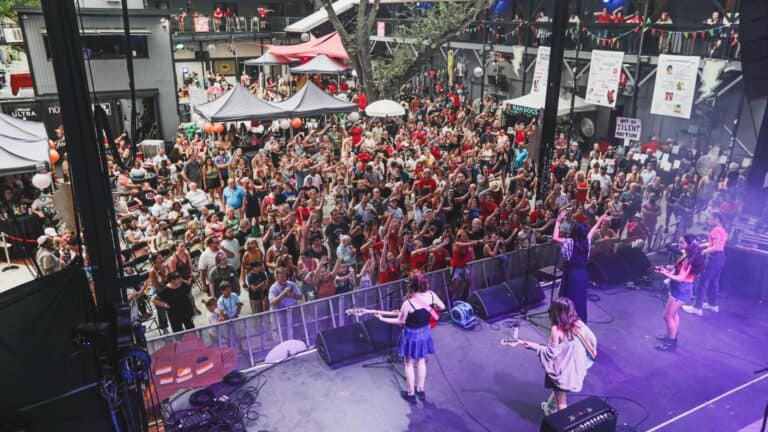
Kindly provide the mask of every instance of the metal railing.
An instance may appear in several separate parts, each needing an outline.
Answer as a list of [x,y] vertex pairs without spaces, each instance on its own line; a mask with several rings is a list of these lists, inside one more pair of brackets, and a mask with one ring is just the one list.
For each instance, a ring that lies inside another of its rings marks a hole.
[[[363,308],[389,310],[399,308],[407,292],[405,280],[392,282],[308,302],[284,309],[250,315],[219,323],[149,339],[148,346],[150,354],[165,346],[180,341],[185,334],[196,334],[207,347],[230,347],[236,351],[239,369],[251,367],[264,361],[268,352],[283,341],[297,339],[306,343],[309,348],[315,347],[317,335],[324,330],[340,327],[352,322],[356,322],[358,318],[347,316],[345,311],[350,308]],[[541,268],[554,265],[559,256],[559,246],[553,243],[547,243],[476,261],[468,265],[470,272],[469,294],[529,274],[533,275]],[[449,307],[452,302],[450,291],[452,278],[450,268],[427,273],[427,280],[430,287]]]
[[174,15],[171,19],[171,29],[172,33],[255,33],[278,32],[283,31],[285,27],[301,19],[301,17],[273,16],[267,16],[263,17],[255,16],[242,16],[218,18],[201,16],[194,17],[188,16],[182,17]]

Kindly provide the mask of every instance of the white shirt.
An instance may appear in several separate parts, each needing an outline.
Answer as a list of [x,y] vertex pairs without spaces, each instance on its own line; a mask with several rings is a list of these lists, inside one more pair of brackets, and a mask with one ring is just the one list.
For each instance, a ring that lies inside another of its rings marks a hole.
[[213,251],[209,248],[206,248],[201,254],[199,258],[198,266],[198,270],[202,271],[203,270],[209,270],[216,266],[215,260],[216,256],[220,251]]
[[240,247],[239,243],[237,239],[234,238],[229,240],[227,239],[221,239],[221,246],[234,254],[234,256],[232,257],[227,256],[227,260],[230,265],[237,269],[241,268],[240,267]]
[[164,202],[161,204],[156,202],[153,206],[149,208],[150,214],[160,219],[164,219],[167,218],[170,207],[170,203]]
[[154,156],[152,160],[153,164],[157,167],[158,167],[162,166],[163,162],[169,158],[164,154],[160,155],[159,153],[158,155]]
[[185,195],[185,197],[195,209],[199,210],[206,206],[210,203],[209,199],[208,194],[198,188],[194,191],[188,191]]
[[601,190],[604,196],[605,196],[609,193],[609,189],[611,185],[611,180],[610,176],[601,174],[597,174],[592,176],[591,181],[596,181],[600,182]]

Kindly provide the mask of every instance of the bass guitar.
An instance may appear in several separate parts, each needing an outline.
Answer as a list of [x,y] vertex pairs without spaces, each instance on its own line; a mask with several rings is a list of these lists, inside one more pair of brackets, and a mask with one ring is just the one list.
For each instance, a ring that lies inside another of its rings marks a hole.
[[[390,311],[385,311],[372,309],[358,308],[352,308],[345,311],[346,315],[352,315],[357,317],[361,317],[367,314],[380,314],[383,316],[395,317],[400,315],[400,310]],[[437,314],[430,313],[430,328],[436,327],[438,323],[438,319],[433,316]]]

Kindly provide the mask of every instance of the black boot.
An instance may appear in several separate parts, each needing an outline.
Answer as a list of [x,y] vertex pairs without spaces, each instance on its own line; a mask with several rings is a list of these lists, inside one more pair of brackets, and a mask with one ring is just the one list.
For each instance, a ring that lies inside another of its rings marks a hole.
[[426,401],[426,395],[424,391],[420,391],[416,390],[415,393],[416,396],[422,401]]
[[401,390],[400,394],[403,399],[410,403],[416,403],[416,395],[409,395],[407,391],[403,390]]
[[660,351],[670,352],[674,352],[676,349],[677,343],[677,339],[668,339],[668,340],[657,345],[656,346],[655,348]]

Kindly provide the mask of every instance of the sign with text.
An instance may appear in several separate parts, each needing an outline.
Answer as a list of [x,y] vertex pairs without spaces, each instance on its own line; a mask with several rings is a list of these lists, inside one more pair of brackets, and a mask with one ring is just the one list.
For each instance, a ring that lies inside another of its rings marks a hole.
[[537,57],[536,57],[531,89],[530,93],[536,96],[536,101],[541,101],[540,106],[544,107],[544,102],[546,98],[547,85],[548,81],[548,73],[550,57],[550,47],[544,46],[538,46]]
[[616,103],[619,83],[620,80],[624,53],[620,51],[610,51],[592,50],[587,89],[585,99],[589,103],[607,107],[614,108]]
[[650,113],[654,114],[689,119],[691,114],[698,73],[700,58],[695,56],[659,55],[657,69]]
[[635,141],[640,141],[641,133],[641,120],[637,118],[617,117],[616,120],[616,124],[615,137],[619,139],[627,139]]
[[194,17],[194,28],[195,32],[208,32],[210,31],[209,20],[207,17]]

